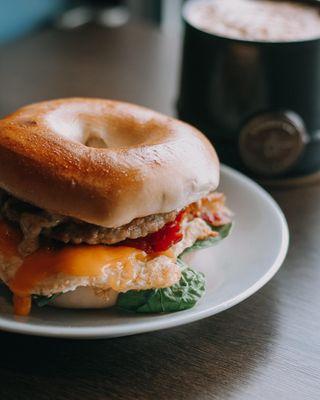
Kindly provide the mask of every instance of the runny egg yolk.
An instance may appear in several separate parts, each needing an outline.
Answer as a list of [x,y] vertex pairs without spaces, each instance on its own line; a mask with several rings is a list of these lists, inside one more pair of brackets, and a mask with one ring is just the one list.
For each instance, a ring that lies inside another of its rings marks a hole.
[[[25,258],[12,279],[7,283],[14,295],[14,310],[16,315],[28,315],[31,307],[31,294],[33,289],[40,283],[46,279],[61,273],[73,276],[86,276],[91,277],[100,276],[105,268],[115,267],[121,263],[124,267],[124,277],[128,276],[128,280],[132,277],[134,264],[137,260],[142,261],[147,261],[160,254],[149,255],[141,250],[130,247],[122,246],[84,245],[78,245],[74,246],[66,246],[60,249],[41,248],[34,253]],[[0,221],[0,252],[6,257],[19,257],[18,248],[21,237],[16,229],[8,225],[3,221]],[[110,287],[115,290],[121,290],[115,276],[109,280]],[[169,257],[173,257],[172,251],[162,252]]]

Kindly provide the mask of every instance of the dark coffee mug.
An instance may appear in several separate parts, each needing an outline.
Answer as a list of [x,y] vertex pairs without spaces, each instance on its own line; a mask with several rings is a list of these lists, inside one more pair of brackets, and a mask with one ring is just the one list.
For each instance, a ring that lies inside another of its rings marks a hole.
[[[320,38],[293,42],[260,42],[226,38],[202,31],[191,24],[187,17],[187,9],[192,1],[197,0],[191,0],[185,4],[183,12],[185,28],[180,90],[178,101],[178,113],[180,118],[196,126],[206,134],[216,147],[221,161],[245,172],[258,177],[289,178],[313,173],[320,170]],[[316,6],[320,7],[318,1],[308,1]]]

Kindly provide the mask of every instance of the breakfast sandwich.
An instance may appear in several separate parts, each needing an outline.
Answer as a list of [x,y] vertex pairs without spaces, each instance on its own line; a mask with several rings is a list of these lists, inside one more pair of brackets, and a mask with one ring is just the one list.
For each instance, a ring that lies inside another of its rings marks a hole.
[[225,204],[224,194],[216,192],[219,181],[219,161],[211,144],[199,131],[187,124],[142,107],[120,102],[98,99],[73,98],[43,102],[27,106],[0,120],[0,278],[13,294],[14,314],[28,316],[33,302],[39,306],[49,305],[68,308],[105,308],[113,306],[132,312],[150,313],[179,311],[193,307],[205,292],[205,280],[204,275],[186,265],[186,254],[214,244],[227,236],[231,227],[231,214]]

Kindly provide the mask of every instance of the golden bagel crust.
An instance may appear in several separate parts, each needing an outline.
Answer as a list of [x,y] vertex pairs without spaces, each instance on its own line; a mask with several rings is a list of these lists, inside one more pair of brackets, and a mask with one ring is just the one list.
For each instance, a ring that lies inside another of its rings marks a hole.
[[216,188],[219,180],[219,163],[215,151],[209,142],[199,131],[187,124],[140,106],[111,100],[80,98],[70,98],[37,103],[24,107],[0,120],[0,187],[20,199],[52,212],[76,218],[91,223],[107,227],[117,227],[130,222],[135,218],[164,213],[179,209],[203,197]]

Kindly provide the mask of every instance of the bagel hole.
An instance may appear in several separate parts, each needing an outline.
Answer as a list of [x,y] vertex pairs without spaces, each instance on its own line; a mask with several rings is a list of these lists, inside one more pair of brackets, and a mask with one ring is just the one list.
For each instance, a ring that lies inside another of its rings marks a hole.
[[157,141],[161,142],[163,133],[163,129],[159,124],[156,119],[146,116],[144,110],[140,116],[136,112],[131,115],[126,109],[122,112],[112,109],[102,110],[98,107],[91,106],[84,104],[71,104],[62,106],[51,112],[46,117],[46,121],[53,132],[67,139],[81,144],[89,148],[104,149],[116,149],[127,148],[133,146],[140,146]]
[[95,135],[89,135],[84,144],[85,146],[93,148],[108,148],[108,146],[106,142],[102,137]]

